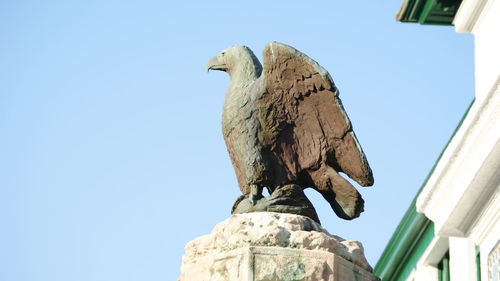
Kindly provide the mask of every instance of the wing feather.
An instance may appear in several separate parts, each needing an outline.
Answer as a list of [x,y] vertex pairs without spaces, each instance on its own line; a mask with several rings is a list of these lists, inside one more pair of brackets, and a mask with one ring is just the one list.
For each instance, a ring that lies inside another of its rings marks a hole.
[[264,67],[261,79],[265,85],[265,92],[257,102],[264,110],[260,117],[263,130],[267,134],[263,144],[270,147],[280,162],[286,166],[289,176],[297,175],[301,170],[317,168],[323,162],[328,163],[338,171],[343,172],[361,185],[366,186],[373,184],[373,177],[369,165],[352,129],[351,123],[338,96],[338,91],[328,72],[312,59],[292,47],[276,42],[267,44],[263,52]]

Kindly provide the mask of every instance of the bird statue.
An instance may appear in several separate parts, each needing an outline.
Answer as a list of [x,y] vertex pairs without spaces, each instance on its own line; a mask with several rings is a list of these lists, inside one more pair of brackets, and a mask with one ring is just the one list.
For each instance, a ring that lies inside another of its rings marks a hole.
[[[318,191],[328,202],[338,217],[349,220],[358,217],[363,210],[364,200],[354,186],[338,173],[343,173],[362,186],[372,186],[374,181],[371,169],[353,131],[352,126],[339,98],[339,92],[328,72],[312,59],[290,46],[276,42],[271,42],[265,46],[263,53],[264,68],[252,51],[247,46],[232,46],[208,61],[207,70],[219,70],[228,73],[231,79],[224,101],[222,119],[222,132],[236,175],[242,194],[233,207],[233,214],[243,202],[249,211],[256,211],[255,207],[265,200],[262,194],[264,187],[268,189],[270,196],[281,202],[292,202],[282,199],[283,194],[304,196],[302,190],[310,187]],[[290,186],[300,189],[290,193],[279,191]],[[276,209],[282,212],[293,212],[293,205],[290,210]],[[319,222],[314,211],[310,217]],[[268,211],[274,209],[263,207]]]

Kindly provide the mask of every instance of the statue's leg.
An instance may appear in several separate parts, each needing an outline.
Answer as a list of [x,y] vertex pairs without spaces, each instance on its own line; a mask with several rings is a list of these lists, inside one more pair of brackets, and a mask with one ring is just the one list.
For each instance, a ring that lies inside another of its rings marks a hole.
[[249,198],[251,205],[255,205],[256,204],[258,200],[262,198],[263,187],[253,184],[251,185],[250,186],[250,191]]

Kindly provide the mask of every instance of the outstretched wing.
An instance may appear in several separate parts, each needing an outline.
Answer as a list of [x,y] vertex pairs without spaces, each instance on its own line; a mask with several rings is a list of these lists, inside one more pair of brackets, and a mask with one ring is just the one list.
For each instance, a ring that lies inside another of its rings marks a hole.
[[271,147],[290,175],[299,173],[303,170],[318,168],[321,163],[326,163],[339,172],[343,172],[362,186],[368,186],[373,184],[372,172],[354,133],[349,119],[338,96],[338,92],[328,72],[312,59],[292,47],[276,42],[267,44],[263,52],[264,67],[261,79],[265,85],[265,93],[258,102],[265,108],[265,114],[261,116],[264,131],[269,132],[262,143]]

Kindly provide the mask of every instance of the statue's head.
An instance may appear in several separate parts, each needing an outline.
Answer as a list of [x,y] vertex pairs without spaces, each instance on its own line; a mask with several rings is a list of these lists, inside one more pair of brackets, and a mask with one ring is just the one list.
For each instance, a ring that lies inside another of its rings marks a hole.
[[206,66],[206,71],[213,70],[219,70],[228,73],[231,77],[237,73],[243,72],[251,75],[260,76],[262,68],[259,61],[251,50],[245,46],[237,45],[229,48],[225,49],[218,55],[214,57],[209,60]]

